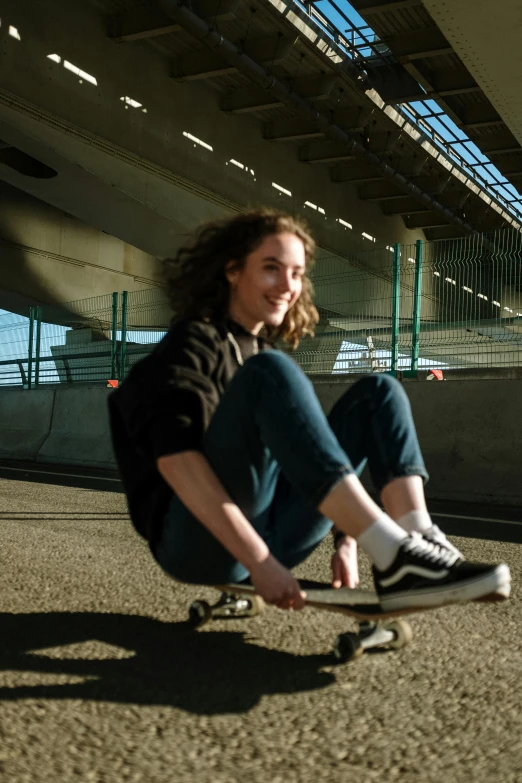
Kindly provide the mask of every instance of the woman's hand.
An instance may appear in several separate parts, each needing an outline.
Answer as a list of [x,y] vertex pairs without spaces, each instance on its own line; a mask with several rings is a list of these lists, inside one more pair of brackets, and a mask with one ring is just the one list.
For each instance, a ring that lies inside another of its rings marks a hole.
[[351,588],[357,587],[359,583],[358,562],[358,554],[357,543],[355,539],[345,535],[339,542],[331,561],[332,571],[332,587],[337,588],[344,586]]
[[304,607],[306,595],[300,588],[299,584],[290,571],[277,561],[271,554],[265,560],[250,567],[250,577],[257,593],[263,598],[266,603],[273,604],[282,609],[290,609],[299,610]]

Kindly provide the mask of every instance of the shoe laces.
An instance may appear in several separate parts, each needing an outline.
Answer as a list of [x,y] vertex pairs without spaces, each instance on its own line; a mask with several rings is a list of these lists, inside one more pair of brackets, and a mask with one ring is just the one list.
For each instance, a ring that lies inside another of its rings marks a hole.
[[460,551],[452,544],[436,524],[432,524],[430,528],[422,533],[423,537],[430,542],[435,543],[451,551],[456,554],[462,559],[464,559],[464,557]]
[[418,532],[412,532],[409,537],[404,543],[404,550],[412,554],[425,559],[434,564],[441,566],[451,567],[460,559],[460,555],[452,551],[443,545],[434,541],[430,541],[425,538]]

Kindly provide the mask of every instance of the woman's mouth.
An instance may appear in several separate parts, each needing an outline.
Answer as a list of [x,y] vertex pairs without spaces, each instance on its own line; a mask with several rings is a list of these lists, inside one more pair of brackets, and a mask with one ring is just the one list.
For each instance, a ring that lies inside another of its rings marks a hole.
[[267,301],[272,307],[276,309],[280,309],[288,307],[288,301],[284,299],[281,299],[273,297],[265,297]]

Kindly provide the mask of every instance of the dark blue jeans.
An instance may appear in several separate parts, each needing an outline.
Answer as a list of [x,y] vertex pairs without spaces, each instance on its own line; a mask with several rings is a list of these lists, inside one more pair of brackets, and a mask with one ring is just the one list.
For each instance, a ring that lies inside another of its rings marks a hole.
[[[326,418],[311,383],[294,361],[281,352],[273,351],[251,357],[233,378],[217,408],[204,439],[203,452],[225,489],[268,545],[273,555],[290,569],[304,560],[326,536],[332,525],[316,508],[344,474],[361,473],[367,462],[377,492],[394,478],[410,475],[427,476],[417,439],[408,399],[401,385],[392,376],[377,374],[363,378],[348,389]],[[214,584],[244,581],[249,574],[187,509],[178,498],[173,497],[155,551],[156,559],[166,572],[182,581],[204,584]]]

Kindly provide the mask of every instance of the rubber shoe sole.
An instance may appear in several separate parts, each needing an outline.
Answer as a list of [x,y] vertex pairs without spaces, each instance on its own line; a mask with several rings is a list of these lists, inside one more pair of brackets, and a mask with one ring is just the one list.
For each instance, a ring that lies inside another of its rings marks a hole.
[[497,601],[506,600],[510,594],[511,580],[509,566],[501,564],[485,575],[461,581],[459,583],[425,588],[417,590],[408,590],[390,594],[381,598],[380,603],[383,611],[397,611],[403,609],[420,608],[430,608],[450,604],[471,601]]

